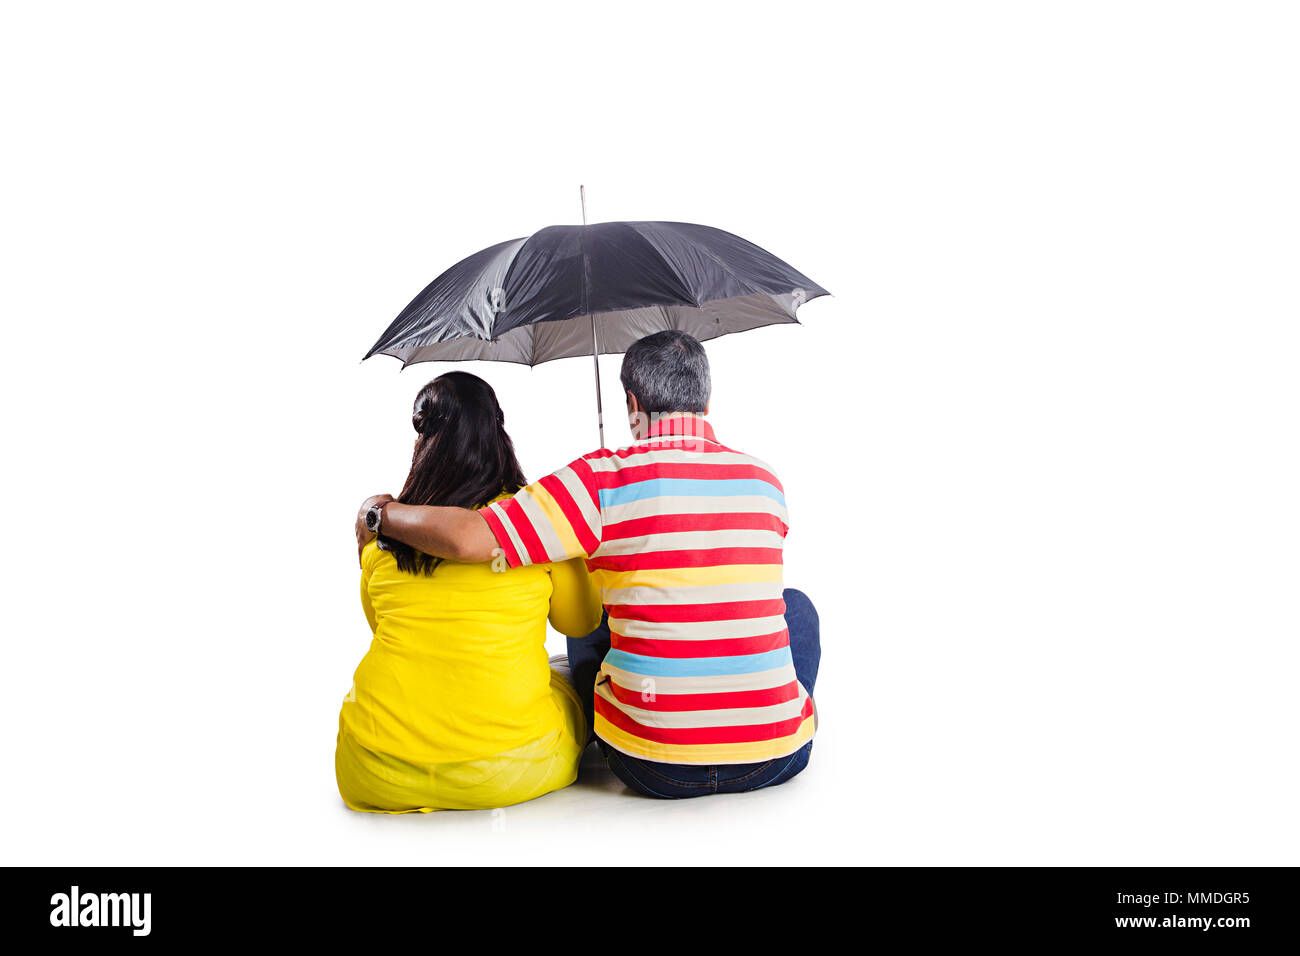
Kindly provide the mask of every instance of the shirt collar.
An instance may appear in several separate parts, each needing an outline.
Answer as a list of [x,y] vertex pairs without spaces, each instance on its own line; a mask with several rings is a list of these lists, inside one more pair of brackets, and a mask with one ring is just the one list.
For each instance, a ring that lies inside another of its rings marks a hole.
[[717,443],[715,434],[710,424],[701,416],[689,413],[681,413],[666,415],[652,414],[645,438],[650,439],[678,436],[698,438]]

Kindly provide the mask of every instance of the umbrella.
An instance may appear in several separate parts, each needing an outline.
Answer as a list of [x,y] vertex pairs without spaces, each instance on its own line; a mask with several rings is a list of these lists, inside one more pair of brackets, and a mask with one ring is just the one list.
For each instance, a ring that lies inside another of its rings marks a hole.
[[643,336],[666,329],[681,329],[702,340],[773,324],[797,322],[796,311],[802,303],[828,293],[812,280],[758,246],[720,229],[689,223],[632,221],[546,227],[530,236],[499,243],[466,258],[437,277],[398,316],[364,357],[389,354],[406,365],[432,361],[489,360],[535,365],[564,357],[591,355],[596,363],[597,408],[601,445],[605,447],[597,355],[622,352]]

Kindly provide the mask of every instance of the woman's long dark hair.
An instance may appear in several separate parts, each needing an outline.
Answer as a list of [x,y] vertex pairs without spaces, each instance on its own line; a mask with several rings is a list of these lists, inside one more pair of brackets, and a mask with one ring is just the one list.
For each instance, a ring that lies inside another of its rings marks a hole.
[[[396,500],[404,504],[479,508],[504,492],[513,493],[526,484],[513,444],[504,427],[504,416],[491,385],[472,374],[456,371],[439,376],[425,386],[415,398],[412,423],[418,435],[409,476]],[[442,560],[381,535],[380,546],[394,554],[400,570],[430,576]]]

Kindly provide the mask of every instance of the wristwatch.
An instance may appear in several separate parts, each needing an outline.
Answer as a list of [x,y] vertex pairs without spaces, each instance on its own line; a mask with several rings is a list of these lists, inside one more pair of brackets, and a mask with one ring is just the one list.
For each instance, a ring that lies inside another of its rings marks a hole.
[[383,507],[387,502],[380,502],[370,507],[366,512],[365,521],[366,528],[371,532],[375,534],[379,534]]

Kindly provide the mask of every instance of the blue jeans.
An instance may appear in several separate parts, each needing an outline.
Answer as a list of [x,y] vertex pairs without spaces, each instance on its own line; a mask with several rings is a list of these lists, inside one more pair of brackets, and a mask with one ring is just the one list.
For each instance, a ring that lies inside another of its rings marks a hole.
[[[812,740],[793,754],[772,760],[746,764],[698,765],[670,764],[644,760],[622,753],[600,740],[598,744],[609,768],[631,789],[648,796],[664,798],[685,798],[717,793],[744,792],[782,783],[806,768],[811,752]],[[784,595],[791,653],[797,678],[809,694],[813,694],[820,661],[819,619],[815,608],[807,596],[798,590],[786,589]],[[568,656],[574,682],[588,719],[588,726],[592,726],[595,678],[611,643],[607,614],[597,629],[583,639],[568,639]]]

